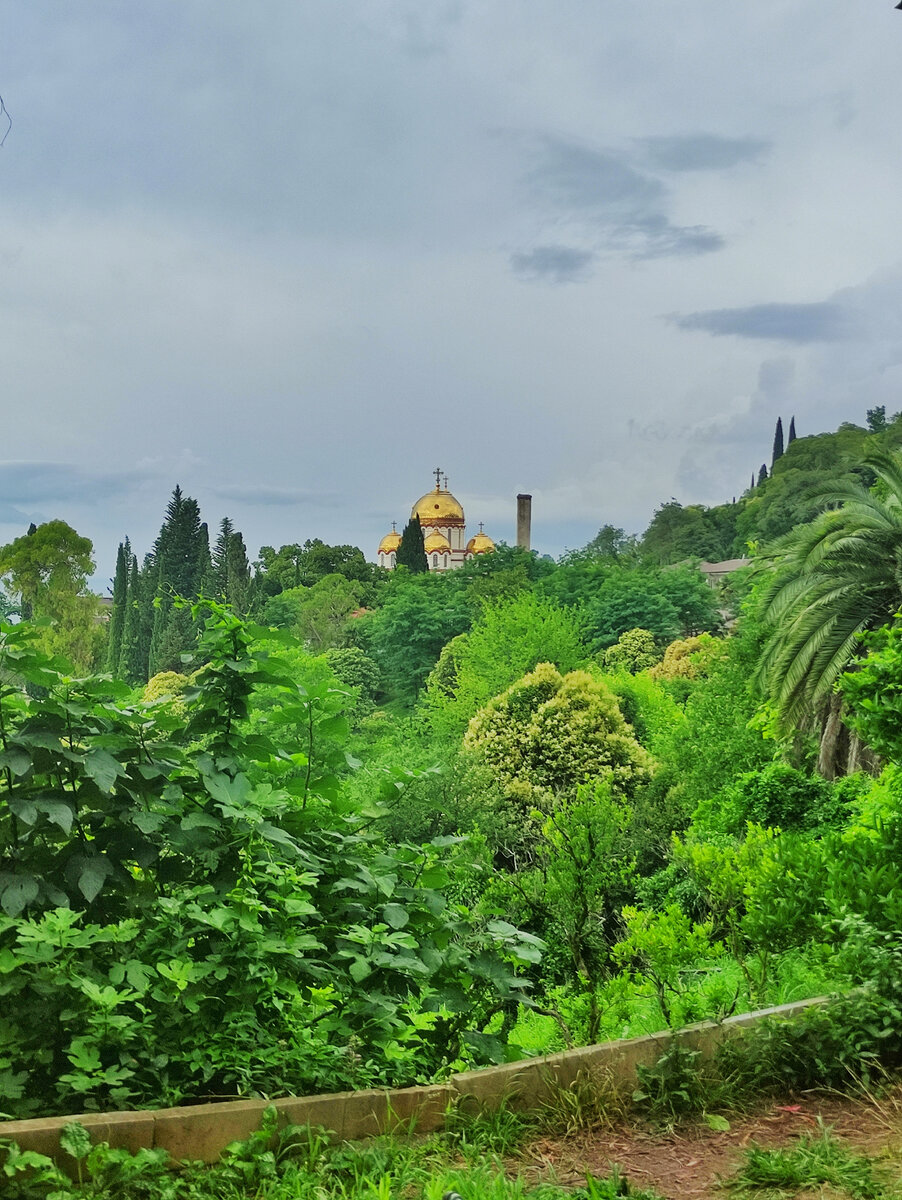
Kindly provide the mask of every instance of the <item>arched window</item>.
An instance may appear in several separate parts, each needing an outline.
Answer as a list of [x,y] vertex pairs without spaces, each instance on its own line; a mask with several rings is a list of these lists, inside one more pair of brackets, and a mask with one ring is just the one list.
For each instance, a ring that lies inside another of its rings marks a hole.
[[393,569],[396,565],[396,554],[393,552],[390,556],[390,565]]
[[438,556],[437,554],[433,554],[433,567],[435,570],[438,566]]

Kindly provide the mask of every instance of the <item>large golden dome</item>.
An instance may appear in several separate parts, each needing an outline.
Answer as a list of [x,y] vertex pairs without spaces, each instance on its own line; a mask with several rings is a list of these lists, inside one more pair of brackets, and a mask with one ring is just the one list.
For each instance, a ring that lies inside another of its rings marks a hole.
[[401,535],[394,530],[385,535],[380,542],[377,553],[384,553],[389,554],[397,551],[401,543]]
[[412,517],[418,515],[422,526],[448,525],[464,525],[464,513],[461,505],[447,488],[447,479],[446,477],[444,489],[437,483],[435,489],[421,497],[413,506],[411,512]]
[[435,552],[438,553],[446,553],[450,552],[451,548],[449,541],[440,531],[435,531],[425,538],[424,545],[424,549],[427,554]]

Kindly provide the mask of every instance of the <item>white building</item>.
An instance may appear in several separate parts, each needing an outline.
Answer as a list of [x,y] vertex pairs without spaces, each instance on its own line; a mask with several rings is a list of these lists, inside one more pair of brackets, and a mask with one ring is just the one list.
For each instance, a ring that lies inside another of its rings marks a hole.
[[[419,519],[423,531],[428,570],[433,571],[447,571],[461,566],[472,557],[493,551],[496,545],[482,530],[467,542],[464,511],[459,502],[447,488],[447,475],[443,477],[441,469],[435,469],[436,485],[434,490],[422,496],[412,507],[411,516]],[[381,540],[377,553],[377,564],[390,569],[396,567],[396,557],[401,538],[393,523],[393,530]]]

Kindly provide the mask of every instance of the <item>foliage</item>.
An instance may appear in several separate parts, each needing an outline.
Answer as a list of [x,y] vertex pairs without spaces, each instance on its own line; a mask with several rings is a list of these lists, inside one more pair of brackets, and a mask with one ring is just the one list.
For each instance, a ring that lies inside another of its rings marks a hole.
[[902,763],[902,632],[902,616],[897,613],[894,620],[882,628],[862,637],[862,641],[867,650],[867,656],[854,670],[843,675],[839,682],[840,690],[851,710],[845,721],[884,759],[895,764]]
[[[56,1110],[178,1100],[184,1096],[330,1088],[428,1079],[445,1061],[494,1052],[480,1032],[498,1003],[516,1004],[526,993],[518,970],[538,959],[536,944],[503,921],[474,922],[465,906],[446,903],[442,845],[386,846],[373,824],[374,814],[347,810],[331,799],[327,782],[306,768],[307,749],[291,731],[310,726],[310,712],[326,699],[298,684],[279,657],[252,641],[265,633],[210,605],[199,650],[206,662],[183,697],[190,711],[186,727],[163,708],[130,704],[127,689],[104,678],[73,681],[36,649],[27,626],[4,626],[0,635],[0,952],[0,1106],[13,1114],[30,1115],[46,1104]],[[278,693],[282,702],[249,714],[256,688]],[[24,681],[46,690],[41,700],[20,690]],[[320,737],[331,736],[327,720],[312,721]]]
[[326,652],[325,659],[330,669],[341,683],[355,691],[356,698],[353,710],[354,719],[359,720],[373,710],[375,698],[381,689],[381,676],[377,664],[358,647],[352,646],[343,648],[333,648]]
[[650,673],[653,679],[670,682],[675,680],[696,679],[705,674],[723,649],[723,643],[706,632],[696,636],[675,641],[668,645],[661,660],[652,665]]
[[632,675],[653,666],[660,657],[656,647],[653,634],[648,630],[636,628],[621,634],[617,642],[604,651],[603,661],[605,670],[609,672],[624,671]]
[[656,509],[651,521],[641,540],[641,551],[645,558],[662,566],[694,558],[717,561],[730,557],[735,541],[738,506],[727,504],[711,508],[700,505],[682,506],[674,499]]
[[577,621],[570,612],[530,592],[522,592],[509,600],[486,607],[463,639],[455,639],[444,663],[440,655],[427,695],[433,727],[442,735],[460,737],[470,719],[482,706],[540,663],[551,663],[563,672],[571,671],[583,661],[585,656]]
[[101,651],[104,635],[96,620],[98,609],[97,598],[87,591],[87,578],[94,570],[92,541],[79,535],[65,521],[53,520],[29,529],[28,533],[0,548],[0,578],[17,602],[18,610],[23,618],[43,618],[46,622],[38,634],[39,642],[48,653],[66,655],[82,671],[90,670]]
[[405,567],[413,574],[420,574],[428,571],[427,557],[425,552],[423,531],[418,514],[414,513],[403,530],[396,556],[396,565]]
[[712,943],[712,923],[693,923],[675,903],[662,912],[646,911],[627,905],[622,913],[627,935],[612,948],[615,959],[629,966],[653,984],[665,1023],[671,1024],[672,998],[682,995],[686,991],[687,974],[694,971],[699,961],[716,957],[723,952],[721,945]]
[[879,1167],[867,1156],[856,1153],[835,1139],[830,1129],[822,1124],[819,1119],[818,1133],[802,1134],[793,1147],[767,1148],[754,1143],[746,1149],[744,1162],[729,1182],[730,1189],[746,1197],[770,1196],[779,1188],[781,1194],[795,1193],[801,1189],[807,1192],[820,1183],[841,1189],[852,1200],[889,1200],[900,1193],[885,1171]]
[[651,761],[624,721],[614,696],[601,679],[585,671],[573,671],[563,675],[552,665],[544,662],[484,706],[471,720],[464,741],[465,747],[487,764],[510,794],[531,807],[541,807],[548,796],[574,792],[579,785],[594,780],[608,781],[617,796],[626,796],[650,775]]
[[728,784],[701,801],[692,817],[693,827],[702,836],[718,833],[740,836],[749,822],[768,827],[777,826],[785,830],[814,830],[826,825],[842,824],[848,813],[842,797],[830,783],[816,775],[807,775],[783,762],[772,762],[758,770],[741,773]]
[[274,627],[289,629],[293,635],[309,645],[312,652],[317,653],[345,646],[347,639],[347,625],[353,614],[359,610],[366,590],[364,584],[350,580],[338,573],[321,577],[310,587],[301,586],[283,591],[267,601],[263,610],[263,620]]
[[377,663],[390,696],[408,705],[413,704],[447,641],[471,627],[472,611],[465,597],[448,589],[448,581],[437,573],[426,573],[412,577],[399,573],[379,610],[356,621],[359,636],[364,648]]
[[615,571],[608,573],[592,598],[585,603],[584,612],[587,635],[594,649],[603,650],[615,643],[620,635],[633,628],[648,629],[659,642],[666,644],[675,638],[718,629],[720,623],[715,594],[697,569],[686,567],[675,567],[667,570]]

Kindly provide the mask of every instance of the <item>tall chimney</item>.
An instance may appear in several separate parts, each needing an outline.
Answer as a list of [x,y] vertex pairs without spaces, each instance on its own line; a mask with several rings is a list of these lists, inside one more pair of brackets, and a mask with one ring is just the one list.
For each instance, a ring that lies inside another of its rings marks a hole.
[[531,526],[531,494],[517,494],[517,546],[527,550],[530,550]]

